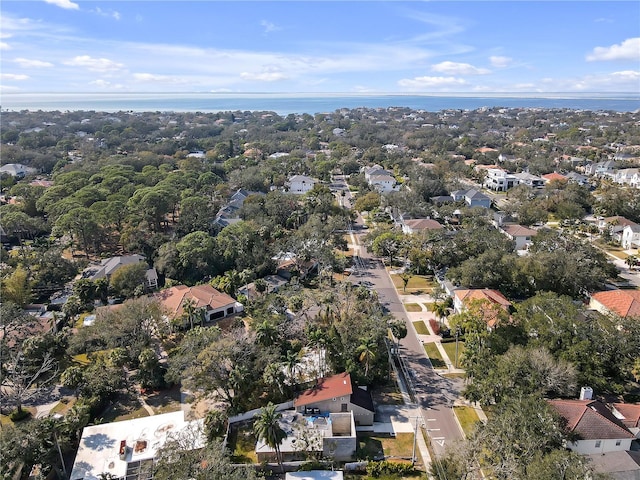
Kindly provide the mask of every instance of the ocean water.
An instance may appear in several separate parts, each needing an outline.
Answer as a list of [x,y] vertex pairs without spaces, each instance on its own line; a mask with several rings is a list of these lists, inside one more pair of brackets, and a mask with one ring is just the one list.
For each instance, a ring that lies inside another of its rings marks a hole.
[[351,109],[360,107],[375,108],[402,107],[433,112],[450,109],[471,110],[486,107],[527,108],[562,108],[580,110],[630,112],[640,111],[640,94],[591,94],[587,95],[565,94],[546,95],[526,94],[473,96],[469,95],[444,96],[438,95],[403,95],[397,94],[379,95],[323,94],[227,94],[211,93],[189,94],[157,93],[103,94],[25,94],[7,93],[2,95],[0,109],[15,111],[27,110],[36,111],[96,111],[115,112],[120,111],[149,112],[164,111],[187,112],[251,111],[270,111],[281,115],[306,113],[311,114],[331,112],[341,108]]

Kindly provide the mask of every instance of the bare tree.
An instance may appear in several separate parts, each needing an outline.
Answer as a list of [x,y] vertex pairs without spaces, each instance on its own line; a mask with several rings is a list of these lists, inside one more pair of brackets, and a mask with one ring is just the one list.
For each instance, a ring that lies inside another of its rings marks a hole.
[[16,406],[17,413],[22,414],[22,407],[25,402],[41,393],[51,382],[57,374],[58,370],[57,361],[53,356],[51,352],[46,352],[41,359],[32,359],[26,356],[22,347],[9,353],[7,360],[3,365],[0,384],[2,397]]

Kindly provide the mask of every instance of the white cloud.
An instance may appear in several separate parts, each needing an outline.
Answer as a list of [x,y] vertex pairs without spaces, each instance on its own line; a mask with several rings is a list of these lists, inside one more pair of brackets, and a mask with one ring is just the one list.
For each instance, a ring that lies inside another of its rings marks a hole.
[[13,92],[17,92],[21,91],[21,88],[14,86],[4,85],[0,84],[0,92],[10,93]]
[[26,80],[30,78],[28,75],[21,74],[17,74],[3,73],[4,74],[0,74],[0,78],[4,80],[8,80],[19,81]]
[[587,75],[577,78],[558,79],[558,78],[543,78],[540,83],[545,86],[545,91],[590,92],[620,92],[624,91],[637,92],[637,87],[640,80],[640,71],[630,70],[625,70],[605,74]]
[[96,7],[92,12],[104,17],[110,17],[116,19],[114,20],[119,20],[121,19],[121,15],[118,11],[104,10],[103,11],[100,7]]
[[99,80],[90,81],[89,84],[102,89],[116,90],[120,90],[124,88],[124,85],[120,84],[114,84],[108,81],[101,79],[97,79]]
[[79,5],[69,0],[43,0],[47,3],[52,4],[64,9],[78,10],[79,9]]
[[11,48],[9,44],[5,42],[0,42],[0,50],[10,50]]
[[428,88],[443,88],[464,85],[466,85],[466,80],[454,77],[440,77],[425,76],[421,77],[416,77],[412,79],[402,79],[398,81],[398,85],[401,87],[413,90],[418,90]]
[[256,73],[250,72],[244,72],[240,73],[240,77],[244,80],[254,81],[271,82],[287,79],[287,76],[281,72],[273,71]]
[[55,65],[52,63],[39,60],[34,60],[23,58],[15,58],[13,61],[23,68],[41,68],[52,67]]
[[512,61],[512,58],[504,56],[490,56],[489,59],[492,66],[496,68],[504,68],[510,65]]
[[91,71],[104,72],[121,70],[124,66],[124,65],[105,58],[96,58],[86,55],[77,56],[70,60],[64,62],[66,65],[86,68]]
[[270,33],[272,32],[281,30],[282,29],[273,23],[266,20],[262,20],[260,24],[264,29],[264,33]]
[[445,61],[438,64],[431,65],[431,70],[441,73],[452,75],[481,75],[491,73],[488,69],[474,67],[473,65],[466,63],[460,63],[448,61]]
[[627,60],[640,61],[640,37],[625,39],[621,44],[615,44],[609,47],[595,47],[592,53],[586,56],[587,61]]
[[134,80],[140,83],[151,83],[158,84],[177,85],[190,83],[188,79],[183,77],[177,77],[173,76],[156,74],[148,73],[134,73],[133,76]]

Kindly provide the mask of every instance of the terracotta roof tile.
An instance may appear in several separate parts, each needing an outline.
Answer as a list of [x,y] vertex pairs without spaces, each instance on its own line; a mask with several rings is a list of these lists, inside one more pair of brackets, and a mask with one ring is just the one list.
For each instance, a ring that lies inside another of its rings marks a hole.
[[428,230],[441,229],[444,227],[440,223],[435,220],[431,219],[410,219],[404,221],[405,225],[409,227],[413,230]]
[[532,236],[537,235],[538,231],[516,224],[507,224],[502,227],[503,231],[509,235],[513,237]]
[[594,293],[591,298],[599,303],[608,310],[622,317],[629,317],[640,316],[640,290],[625,290],[615,289],[613,290],[603,291]]
[[347,372],[329,377],[319,379],[316,386],[301,393],[294,401],[294,407],[303,406],[327,400],[336,397],[350,396],[353,392],[350,375]]
[[550,400],[549,402],[556,410],[567,422],[566,428],[571,432],[578,434],[581,440],[616,439],[635,438],[634,436],[622,422],[616,418],[610,410],[602,403],[596,400]]
[[173,316],[177,317],[182,314],[184,302],[189,300],[193,301],[197,308],[207,307],[210,309],[218,309],[230,305],[235,304],[235,300],[230,296],[217,290],[208,284],[191,287],[184,285],[178,285],[162,291],[157,294],[157,296],[166,310]]
[[640,404],[622,403],[615,403],[611,406],[625,418],[621,419],[622,423],[629,428],[633,428],[640,427]]
[[489,289],[461,289],[454,291],[454,296],[458,298],[464,306],[465,305],[474,300],[485,300],[490,302],[492,308],[488,308],[483,312],[486,322],[489,327],[494,327],[498,322],[500,312],[500,308],[508,311],[512,303],[497,290]]
[[567,180],[567,177],[556,172],[553,172],[542,176],[545,180],[550,181],[556,180],[565,181]]

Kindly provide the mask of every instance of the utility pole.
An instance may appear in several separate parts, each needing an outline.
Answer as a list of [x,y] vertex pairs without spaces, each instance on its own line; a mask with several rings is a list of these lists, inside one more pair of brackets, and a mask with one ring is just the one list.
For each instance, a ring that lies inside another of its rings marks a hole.
[[[416,453],[417,447],[417,438],[418,426],[418,422],[421,417],[419,414],[418,415],[408,418],[415,418],[414,433],[414,437],[412,455],[412,465],[415,465],[415,463],[417,459]],[[418,408],[419,410],[419,405]]]
[[459,328],[460,327],[456,326],[456,332],[455,337],[456,341],[455,346],[455,367],[457,370],[458,366],[458,342],[459,332]]

